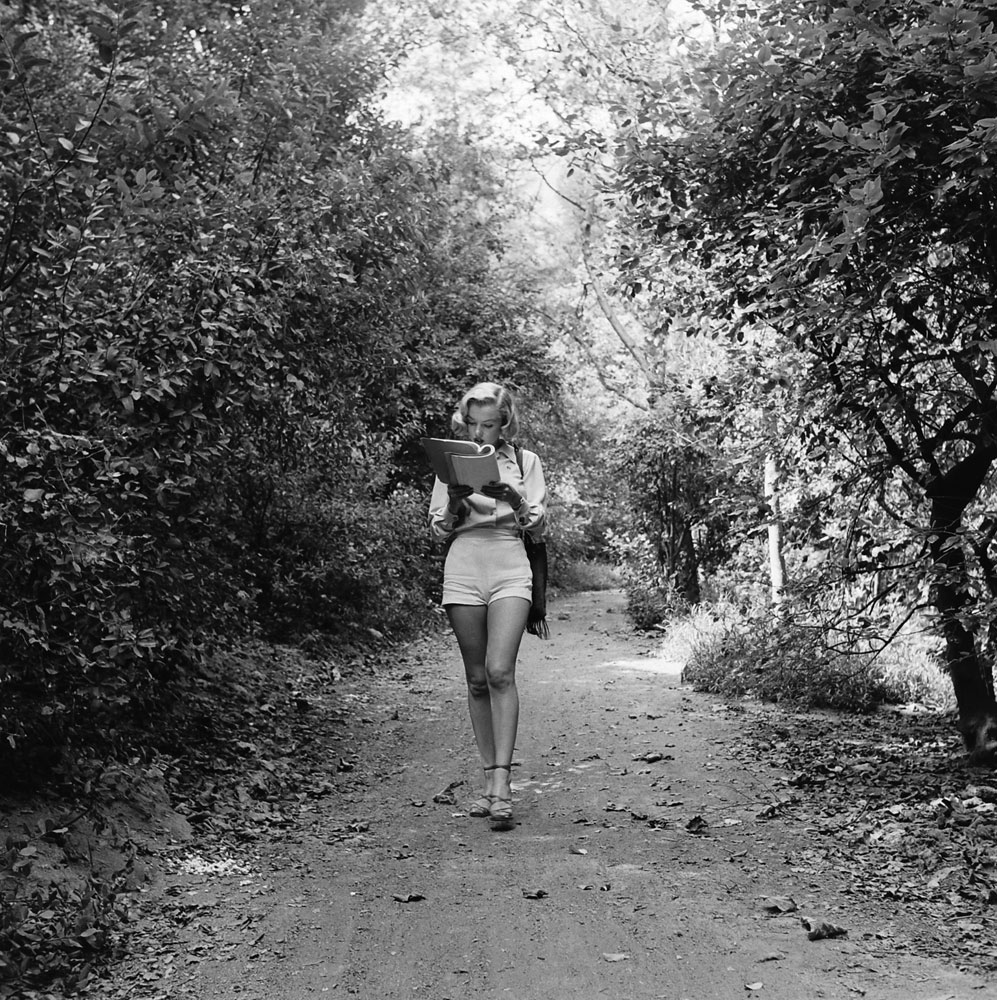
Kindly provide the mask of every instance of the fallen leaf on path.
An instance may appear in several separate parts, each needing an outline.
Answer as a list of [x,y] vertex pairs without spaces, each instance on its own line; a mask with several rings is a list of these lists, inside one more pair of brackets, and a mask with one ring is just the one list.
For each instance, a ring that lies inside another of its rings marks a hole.
[[782,798],[775,802],[768,804],[756,814],[756,819],[769,819],[774,818],[779,815],[789,806],[795,804],[798,800],[796,796],[789,796],[791,797]]
[[965,793],[968,797],[977,798],[988,803],[997,803],[997,787],[985,785],[977,785],[971,784],[966,787]]
[[764,984],[761,982],[754,983],[745,984],[745,990],[750,991],[758,991],[763,989]]
[[762,909],[771,914],[777,915],[794,912],[798,909],[796,902],[790,897],[764,897],[764,901],[762,905]]
[[603,953],[603,958],[608,962],[621,962],[629,959],[631,955],[624,953]]
[[449,784],[446,788],[434,795],[433,802],[439,804],[456,805],[456,798],[453,790],[463,785],[463,781],[456,781]]
[[844,936],[848,933],[846,929],[828,922],[807,917],[803,917],[801,920],[802,925],[807,932],[808,939],[812,941],[833,938]]
[[398,902],[403,903],[407,903],[421,901],[425,900],[425,896],[418,893],[410,893],[406,894],[394,894],[393,899]]

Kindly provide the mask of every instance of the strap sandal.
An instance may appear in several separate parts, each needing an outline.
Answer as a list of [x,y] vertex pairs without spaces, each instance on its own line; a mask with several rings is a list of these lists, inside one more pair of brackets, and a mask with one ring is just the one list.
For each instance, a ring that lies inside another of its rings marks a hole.
[[514,821],[511,797],[494,796],[489,815],[490,820],[495,828],[510,828],[514,825]]
[[[489,816],[494,828],[499,829],[511,828],[515,825],[512,807],[512,800],[511,796],[492,796],[492,801]],[[500,769],[509,771],[519,764],[511,763],[507,765],[497,764],[485,769],[490,770]]]
[[470,805],[468,809],[468,816],[476,818],[486,818],[490,816],[492,803],[495,797],[489,794],[484,794]]
[[[468,816],[475,818],[488,818],[491,814],[491,809],[495,796],[486,793],[474,801],[468,808]],[[485,773],[498,769],[508,769],[518,764],[511,764],[509,765],[494,765],[482,767]]]

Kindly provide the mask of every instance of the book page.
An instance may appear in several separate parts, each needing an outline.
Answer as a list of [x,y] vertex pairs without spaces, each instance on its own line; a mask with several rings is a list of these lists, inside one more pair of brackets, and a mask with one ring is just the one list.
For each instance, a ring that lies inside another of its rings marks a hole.
[[452,475],[450,461],[452,455],[464,455],[468,456],[487,455],[494,455],[494,447],[490,445],[480,446],[471,441],[454,439],[444,439],[423,437],[421,443],[431,463],[436,476],[444,483],[450,484]]
[[494,452],[475,456],[459,455],[450,455],[450,461],[454,482],[472,487],[476,492],[480,492],[483,485],[500,480],[500,475]]

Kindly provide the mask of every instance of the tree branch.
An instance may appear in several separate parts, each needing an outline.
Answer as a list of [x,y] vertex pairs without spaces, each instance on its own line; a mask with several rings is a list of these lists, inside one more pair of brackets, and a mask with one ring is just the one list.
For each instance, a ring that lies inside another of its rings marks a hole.
[[613,307],[591,262],[589,247],[590,223],[585,223],[581,248],[582,258],[600,308],[615,334],[637,363],[642,374],[650,380],[651,372],[646,355],[622,324]]

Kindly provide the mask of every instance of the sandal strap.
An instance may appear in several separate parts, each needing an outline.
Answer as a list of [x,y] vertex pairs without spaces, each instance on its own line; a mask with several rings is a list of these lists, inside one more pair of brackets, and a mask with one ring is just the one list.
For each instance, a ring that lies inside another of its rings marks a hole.
[[493,821],[504,823],[509,823],[513,821],[512,797],[494,796],[489,815]]

